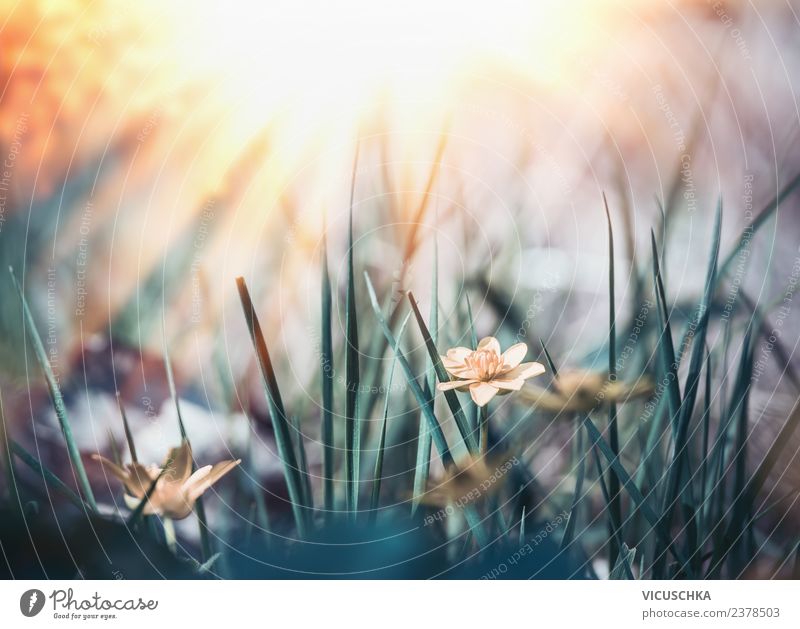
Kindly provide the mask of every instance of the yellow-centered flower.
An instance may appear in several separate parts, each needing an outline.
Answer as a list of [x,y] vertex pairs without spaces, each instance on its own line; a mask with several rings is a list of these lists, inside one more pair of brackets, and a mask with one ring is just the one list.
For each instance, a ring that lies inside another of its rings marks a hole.
[[438,390],[443,391],[454,389],[465,391],[469,390],[472,398],[477,405],[484,406],[498,393],[502,394],[521,389],[526,379],[545,373],[544,365],[536,362],[522,363],[528,350],[526,343],[517,343],[502,353],[499,343],[494,337],[486,337],[480,341],[476,350],[463,347],[452,348],[441,358],[444,366],[454,379],[449,382],[438,384]]
[[187,517],[192,511],[196,500],[210,487],[239,464],[241,460],[228,460],[213,465],[207,465],[192,472],[192,455],[190,445],[185,440],[179,448],[171,448],[162,467],[154,465],[145,466],[137,462],[131,463],[122,467],[98,454],[93,455],[93,459],[100,462],[105,469],[122,481],[125,488],[124,500],[129,508],[134,509],[138,506],[154,482],[158,479],[142,512],[147,515],[154,514],[173,519],[181,519]]

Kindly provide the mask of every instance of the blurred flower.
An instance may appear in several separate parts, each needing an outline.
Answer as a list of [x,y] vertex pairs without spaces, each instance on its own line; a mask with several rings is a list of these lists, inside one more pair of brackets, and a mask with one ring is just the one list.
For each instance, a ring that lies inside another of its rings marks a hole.
[[460,507],[481,501],[505,485],[509,471],[520,462],[516,457],[509,459],[494,458],[487,461],[485,457],[464,460],[459,468],[455,467],[445,470],[443,477],[439,482],[431,482],[429,488],[421,498],[421,502],[429,506],[442,507],[453,504]]
[[554,391],[528,385],[520,392],[522,398],[536,405],[538,409],[554,413],[567,412],[587,412],[609,403],[623,403],[636,398],[647,397],[653,393],[653,383],[645,376],[639,378],[636,382],[628,383],[617,380],[611,381],[603,373],[590,371],[574,370],[561,372],[554,380]]
[[190,444],[184,440],[180,447],[170,449],[162,468],[155,465],[146,466],[135,461],[122,467],[98,454],[93,455],[93,459],[100,462],[104,468],[122,481],[126,491],[124,498],[127,506],[132,509],[137,508],[155,480],[155,486],[142,513],[146,515],[155,514],[174,519],[186,518],[191,512],[197,499],[210,487],[239,464],[241,460],[229,460],[200,468],[192,473],[192,456]]
[[525,343],[515,344],[502,353],[498,341],[493,337],[486,337],[480,341],[476,350],[463,347],[452,348],[441,358],[445,368],[455,379],[449,382],[438,384],[438,390],[443,391],[452,389],[469,390],[472,398],[477,405],[484,406],[497,394],[520,390],[526,379],[543,374],[545,369],[542,364],[535,362],[521,363],[528,351]]

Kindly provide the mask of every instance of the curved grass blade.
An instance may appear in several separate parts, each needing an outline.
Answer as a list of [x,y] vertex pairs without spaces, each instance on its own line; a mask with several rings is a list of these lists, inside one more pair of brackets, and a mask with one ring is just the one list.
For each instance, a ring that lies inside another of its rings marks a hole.
[[9,504],[15,509],[19,507],[20,503],[18,494],[15,467],[13,459],[13,455],[8,435],[3,407],[2,393],[0,390],[0,450],[0,459],[2,459],[3,468],[6,478],[6,484],[8,491]]
[[67,499],[80,510],[84,511],[91,508],[88,504],[83,501],[79,495],[68,486],[55,474],[44,466],[37,458],[18,443],[12,439],[8,439],[8,444],[10,451],[37,474],[41,476],[44,482]]
[[[442,363],[437,349],[429,331],[422,317],[412,292],[408,291],[408,296],[415,318],[422,335],[437,377],[440,383],[449,382],[450,378]],[[456,393],[452,390],[444,391],[444,396],[454,418],[457,428],[468,451],[472,454],[479,452],[479,445],[476,441],[474,432],[470,430],[466,417],[462,409]]]
[[660,330],[659,343],[659,355],[661,359],[664,378],[668,381],[667,386],[668,401],[672,428],[676,429],[677,416],[681,398],[677,374],[677,367],[668,310],[667,309],[665,291],[659,261],[659,256],[654,233],[651,229],[651,242],[653,262],[653,268],[657,308]]
[[400,349],[398,342],[392,333],[380,308],[371,282],[368,274],[365,270],[364,274],[371,304],[379,323],[390,346],[393,350],[396,358],[408,382],[413,394],[432,430],[434,442],[446,467],[455,463],[446,440],[444,433],[435,416],[427,403],[427,398],[418,383],[407,360]]
[[140,520],[147,504],[156,488],[158,482],[165,473],[171,462],[172,461],[168,461],[161,470],[155,479],[153,479],[142,498],[128,518],[127,523],[128,527],[132,528],[136,527]]
[[116,397],[120,413],[123,423],[124,431],[132,462],[136,463],[138,462],[138,458],[133,437],[130,428],[129,423],[119,391],[116,392]]
[[[467,289],[465,291],[465,296],[467,311],[469,326],[471,349],[476,351],[478,342],[472,309]],[[471,431],[476,432],[479,430],[479,407],[471,399],[468,403],[471,410],[471,414],[469,424]]]
[[[667,473],[667,484],[662,507],[663,525],[667,531],[671,528],[674,508],[680,498],[686,505],[686,522],[688,529],[687,539],[697,539],[695,509],[683,478],[687,481],[690,477],[687,465],[688,432],[696,399],[704,357],[706,332],[709,320],[711,302],[715,286],[721,233],[722,200],[717,205],[712,246],[706,277],[704,292],[699,305],[688,372],[675,433],[672,458]],[[694,556],[697,548],[690,548],[688,555]]]
[[313,494],[310,476],[308,466],[308,461],[302,431],[297,416],[292,416],[290,420],[294,432],[297,436],[297,455],[300,473],[303,481],[304,501],[309,508],[313,509]]
[[285,478],[293,513],[299,536],[304,537],[306,533],[307,516],[305,508],[303,484],[291,439],[291,431],[281,396],[268,348],[245,281],[243,277],[237,277],[236,282],[248,330],[254,346],[261,373],[274,430],[277,448],[283,464]]
[[[573,542],[576,523],[576,513],[579,502],[582,495],[582,489],[584,481],[586,468],[586,459],[589,453],[583,449],[583,440],[582,423],[579,422],[576,432],[577,438],[577,446],[576,450],[580,456],[577,473],[575,489],[572,500],[570,513],[560,547],[562,551],[570,547]],[[540,342],[547,363],[553,375],[554,380],[558,378],[558,370],[543,340],[540,337]]]
[[[163,328],[164,346],[164,362],[170,394],[175,405],[178,423],[182,441],[185,441],[191,445],[184,425],[179,398],[176,387],[174,375],[169,355],[168,344],[166,338],[166,330],[165,323],[162,322]],[[195,511],[198,519],[198,523],[201,545],[201,559],[204,561],[212,555],[212,550],[203,499],[200,495],[195,502]],[[196,471],[196,466],[194,460],[192,460],[192,472]]]
[[613,452],[597,427],[592,421],[590,417],[586,416],[582,419],[590,439],[590,446],[596,446],[607,460],[610,467],[618,477],[623,487],[640,510],[656,534],[681,565],[685,567],[690,578],[691,574],[687,563],[682,554],[666,536],[659,524],[659,520],[656,514]]
[[79,487],[87,503],[93,511],[97,511],[97,505],[75,440],[65,404],[59,386],[40,336],[36,328],[34,319],[24,295],[14,273],[13,268],[9,267],[11,278],[20,298],[23,310],[24,324],[37,359],[44,373],[51,399],[61,430],[66,442],[69,459],[76,474]]
[[[416,401],[420,406],[432,430],[433,442],[436,446],[445,469],[457,469],[443,431],[431,408],[426,403],[426,398],[415,377],[407,360],[400,349],[397,341],[389,328],[388,324],[381,310],[373,287],[367,272],[364,273],[367,286],[370,302],[379,324],[390,346],[393,350]],[[464,511],[465,516],[478,544],[482,547],[486,546],[489,540],[482,526],[482,522],[473,506],[465,506]]]
[[[608,361],[609,382],[615,382],[617,377],[616,370],[616,332],[614,260],[614,237],[610,213],[605,193],[603,193],[603,200],[607,223],[608,234],[609,276],[609,328]],[[619,481],[615,474],[609,474],[608,485],[610,496],[609,506],[611,535],[609,564],[615,566],[619,552],[617,541],[621,537],[622,515]],[[613,400],[608,403],[608,421],[609,443],[614,455],[619,456],[619,442],[616,404]]]
[[623,543],[621,549],[619,556],[609,576],[609,580],[634,580],[632,568],[636,553],[636,548],[628,548],[627,544]]
[[328,264],[326,223],[323,227],[322,262],[321,316],[321,355],[322,411],[323,478],[323,499],[326,519],[330,521],[333,515],[334,505],[334,478],[335,458],[333,408],[334,400],[334,362],[332,343],[332,326],[331,322],[332,304],[332,294]]
[[[392,360],[387,382],[386,394],[384,400],[383,414],[380,437],[373,476],[373,482],[370,506],[370,522],[374,523],[377,516],[383,472],[383,465],[388,421],[390,397],[393,381],[396,363],[396,356]],[[409,319],[412,313],[408,313],[401,325],[397,338],[398,344],[402,338]]]
[[776,212],[778,208],[800,185],[800,173],[798,173],[766,204],[758,214],[752,223],[745,228],[736,245],[732,251],[725,257],[724,261],[720,264],[719,271],[720,276],[725,275],[739,254],[748,244],[754,235],[771,216]]
[[[420,415],[417,446],[417,454],[413,489],[412,508],[412,515],[415,514],[423,495],[428,487],[430,469],[432,442],[432,436],[426,421]],[[436,344],[438,337],[438,241],[434,232],[434,257],[432,275],[431,302],[429,320],[433,343]],[[430,397],[430,404],[434,403],[435,396],[436,376],[432,362],[429,360],[426,390]]]
[[345,340],[345,361],[346,383],[345,408],[345,447],[346,507],[354,519],[358,506],[360,446],[360,420],[358,416],[358,396],[360,380],[359,361],[359,348],[355,289],[353,251],[354,246],[353,233],[353,211],[356,177],[360,145],[357,141],[351,183],[348,238]]
[[570,547],[573,541],[575,532],[578,506],[583,493],[583,486],[585,477],[586,465],[586,457],[588,453],[584,451],[583,444],[583,429],[579,423],[577,430],[577,451],[579,456],[575,487],[571,504],[570,512],[560,546],[562,551]]

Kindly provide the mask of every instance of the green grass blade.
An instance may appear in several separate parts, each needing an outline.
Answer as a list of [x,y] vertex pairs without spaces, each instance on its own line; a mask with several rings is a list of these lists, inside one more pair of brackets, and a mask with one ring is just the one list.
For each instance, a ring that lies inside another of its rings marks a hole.
[[282,460],[289,497],[299,536],[304,537],[306,533],[307,515],[305,508],[303,485],[291,437],[291,431],[281,396],[268,348],[246,284],[243,277],[238,277],[236,282],[248,330],[254,346],[264,385],[267,400],[272,420],[278,453]]
[[[464,291],[468,318],[470,338],[470,348],[476,351],[478,342],[473,314],[469,297],[467,290]],[[479,407],[470,399],[467,406],[471,409],[469,425],[472,431],[477,433],[479,429]]]
[[607,460],[611,468],[618,477],[622,486],[640,510],[656,534],[681,565],[685,566],[688,571],[688,565],[682,554],[667,537],[659,525],[659,519],[641,492],[613,452],[597,427],[592,421],[590,417],[586,416],[583,421],[590,438],[591,445],[596,446]]
[[783,202],[800,187],[800,173],[798,173],[766,204],[758,214],[752,223],[745,228],[733,250],[728,254],[720,265],[719,275],[721,276],[727,273],[741,251],[747,246],[756,232],[765,224],[768,219],[772,217]]
[[[416,512],[423,495],[427,491],[430,469],[432,442],[432,436],[426,421],[420,415],[417,445],[417,454],[413,489],[412,510],[412,515]],[[438,339],[438,241],[434,232],[434,258],[432,272],[431,302],[429,320],[432,340],[435,345]],[[426,390],[430,396],[431,404],[434,403],[435,396],[436,376],[433,364],[429,358],[429,363]]]
[[[190,444],[182,415],[181,408],[170,357],[166,334],[166,327],[161,328],[163,332],[164,348],[164,364],[167,377],[170,394],[175,405],[178,424],[182,440]],[[198,523],[201,545],[201,559],[205,562],[213,553],[205,511],[203,498],[199,496],[195,503],[195,511],[198,519]],[[196,471],[196,466],[193,459],[192,464],[192,471]]]
[[[379,503],[381,486],[383,474],[383,467],[389,411],[389,406],[396,363],[396,358],[393,357],[387,381],[386,396],[385,394],[380,437],[373,476],[373,482],[370,506],[370,520],[372,524],[376,520]],[[408,313],[401,325],[397,338],[398,344],[402,338],[411,314],[412,313]]]
[[119,392],[116,392],[116,397],[120,413],[123,423],[124,431],[132,462],[138,462],[138,457],[134,441],[125,409]]
[[700,519],[699,539],[705,539],[705,525],[707,521],[707,513],[710,502],[707,495],[708,491],[709,466],[711,459],[711,454],[709,450],[710,434],[710,423],[712,392],[711,387],[711,373],[712,367],[710,351],[706,347],[705,384],[705,390],[702,420],[702,442],[701,449],[700,488],[699,503],[702,507],[703,513]]
[[[457,469],[442,429],[431,407],[427,405],[427,400],[423,391],[416,379],[407,360],[400,349],[397,341],[391,331],[381,310],[373,286],[366,271],[364,274],[368,291],[370,302],[376,317],[389,345],[392,349],[415,399],[420,406],[432,430],[433,442],[436,446],[445,469]],[[473,506],[465,506],[464,511],[465,517],[473,533],[478,544],[483,547],[488,544],[489,540],[482,526],[482,522]]]
[[619,556],[609,576],[609,580],[634,580],[632,568],[636,553],[636,548],[630,548],[623,542]]
[[657,247],[654,234],[651,229],[651,241],[655,289],[660,332],[658,343],[659,347],[659,354],[665,379],[669,381],[666,386],[672,427],[675,431],[677,420],[677,415],[681,398],[677,374],[677,366],[668,311],[666,301],[666,297]]
[[364,274],[371,304],[379,324],[404,374],[413,394],[432,430],[434,442],[446,467],[455,464],[442,428],[428,404],[428,400],[416,379],[407,360],[400,349],[398,342],[392,333],[378,303],[369,275],[365,272]]
[[583,427],[579,424],[576,431],[578,459],[575,487],[571,503],[570,512],[562,539],[560,547],[562,551],[568,549],[571,545],[574,539],[577,519],[578,508],[583,492],[583,487],[586,469],[586,458],[587,454],[583,447]]
[[8,439],[8,444],[10,451],[37,474],[41,476],[45,483],[51,487],[82,511],[92,508],[85,503],[77,493],[68,486],[55,474],[44,466],[37,458],[18,443],[12,439]]
[[[425,418],[421,414],[419,424],[415,470],[413,485],[412,510],[412,515],[415,514],[418,507],[424,495],[428,488],[432,443],[432,434]],[[428,382],[424,383],[423,393],[429,401],[427,403],[433,412],[434,399],[434,395],[429,386]]]
[[0,450],[0,459],[2,459],[3,468],[6,478],[6,485],[8,489],[8,493],[9,503],[13,509],[17,509],[20,504],[17,486],[15,467],[7,429],[3,407],[2,393],[0,390]]
[[332,294],[328,264],[326,224],[323,229],[322,263],[321,318],[321,371],[322,393],[322,431],[323,459],[323,497],[326,519],[330,521],[335,506],[334,493],[335,454],[333,409],[334,401],[334,361],[332,341]]
[[474,320],[473,312],[471,306],[471,304],[468,293],[465,289],[465,296],[470,332],[470,339],[471,347],[473,350],[477,349],[478,342]]
[[156,488],[158,482],[165,473],[171,461],[168,461],[158,474],[157,477],[152,480],[144,495],[128,518],[127,522],[127,526],[131,528],[136,527],[143,515],[144,510],[149,500]]
[[345,361],[346,383],[345,410],[345,450],[346,502],[347,509],[354,519],[358,507],[360,430],[360,421],[357,415],[358,407],[358,396],[360,381],[358,328],[357,323],[357,309],[355,300],[353,218],[353,207],[360,142],[356,144],[351,184],[348,239],[345,339],[346,343]]
[[[440,383],[449,382],[450,378],[442,363],[440,356],[429,331],[424,321],[412,292],[408,291],[408,296],[416,321],[422,335],[437,377]],[[468,451],[473,454],[479,452],[479,447],[476,441],[474,432],[471,430],[457,396],[454,390],[444,391],[444,396],[450,409],[461,437]]]
[[297,456],[299,468],[303,484],[304,503],[311,509],[313,509],[313,494],[310,476],[308,466],[308,461],[302,432],[299,421],[295,415],[290,418],[292,428],[297,437],[294,441],[297,445]]
[[26,329],[36,357],[44,373],[53,406],[63,435],[65,439],[69,458],[77,477],[78,484],[85,499],[93,511],[97,511],[97,506],[77,445],[73,436],[72,429],[65,404],[55,374],[52,369],[45,349],[36,327],[34,319],[22,290],[11,267],[9,267],[11,278],[21,301]]
[[[605,193],[603,193],[603,201],[607,221],[608,237],[609,273],[609,328],[608,361],[609,382],[615,382],[617,377],[616,368],[616,330],[614,260],[614,240],[612,223]],[[619,481],[615,474],[609,474],[608,485],[610,496],[609,511],[612,534],[609,546],[610,550],[609,564],[615,566],[619,552],[617,541],[621,537],[622,521],[622,513]],[[617,405],[611,400],[608,405],[608,422],[609,444],[615,455],[619,457],[619,441],[617,419]]]
[[[588,455],[583,446],[583,436],[582,419],[575,432],[577,439],[577,446],[576,451],[579,457],[575,488],[572,499],[570,513],[561,543],[560,548],[563,551],[570,547],[573,542],[576,524],[577,508],[581,498],[586,469],[586,459]],[[558,370],[545,344],[544,340],[540,338],[540,342],[547,363],[555,379],[558,379]]]
[[[681,482],[683,477],[688,482],[690,476],[687,464],[688,433],[697,393],[704,357],[706,332],[709,320],[710,307],[715,285],[720,244],[722,205],[721,200],[717,206],[714,227],[714,234],[703,296],[698,307],[698,315],[695,328],[688,374],[684,390],[684,394],[679,410],[679,416],[673,444],[673,453],[667,474],[667,484],[662,509],[663,525],[667,531],[671,528],[673,511],[679,499],[693,512],[685,517],[688,530],[687,539],[696,539],[695,519],[694,514],[695,508],[691,500],[691,492],[686,490],[686,482]],[[697,549],[691,548],[688,556],[694,556]]]

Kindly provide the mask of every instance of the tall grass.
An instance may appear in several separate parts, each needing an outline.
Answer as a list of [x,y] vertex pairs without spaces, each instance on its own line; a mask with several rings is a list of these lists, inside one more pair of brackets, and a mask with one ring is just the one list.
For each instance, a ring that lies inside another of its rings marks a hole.
[[[608,317],[602,350],[604,387],[580,413],[565,399],[561,412],[551,401],[564,398],[558,386],[572,365],[540,344],[551,378],[547,408],[512,394],[500,412],[488,413],[454,390],[440,392],[436,386],[451,379],[441,360],[450,339],[463,338],[475,349],[478,328],[467,291],[453,299],[458,316],[448,318],[443,329],[439,308],[455,291],[441,290],[461,278],[440,277],[438,241],[432,236],[431,292],[426,317],[412,290],[395,303],[383,295],[389,278],[375,282],[364,268],[355,235],[358,219],[356,192],[359,146],[354,155],[348,218],[342,356],[334,356],[334,304],[341,294],[330,278],[327,237],[323,234],[320,274],[319,413],[284,399],[267,342],[281,331],[263,331],[246,280],[237,277],[236,286],[263,385],[291,515],[289,523],[280,519],[281,506],[267,502],[260,484],[252,482],[232,499],[250,501],[244,509],[271,540],[258,548],[260,565],[279,563],[296,572],[316,574],[325,551],[395,538],[394,524],[427,540],[405,549],[409,560],[444,548],[446,563],[425,569],[428,577],[470,568],[474,577],[488,564],[526,545],[552,513],[565,512],[568,517],[546,543],[551,555],[526,563],[527,577],[543,574],[549,565],[563,567],[563,576],[575,578],[712,578],[741,576],[768,560],[784,575],[797,563],[799,541],[789,538],[776,550],[765,515],[780,508],[780,500],[764,501],[764,491],[800,422],[800,404],[796,404],[771,439],[761,460],[754,457],[750,408],[754,353],[768,310],[738,303],[739,317],[722,319],[719,304],[733,260],[743,247],[744,235],[727,250],[722,240],[723,206],[717,203],[705,265],[700,295],[682,295],[666,279],[668,222],[675,215],[668,202],[662,212],[661,243],[651,229],[650,259],[634,270],[635,287],[624,304],[615,284],[615,215],[603,194],[608,246]],[[71,506],[93,513],[96,503],[73,436],[67,410],[23,294],[15,280],[32,348],[41,366],[75,474],[74,489],[3,431],[5,476],[18,478],[17,460]],[[573,458],[563,463],[567,491],[540,492],[535,467],[538,440],[530,437],[530,427],[555,414],[555,421],[571,421]],[[202,573],[212,574],[217,559],[236,575],[239,538],[211,547],[203,501],[198,502]],[[441,140],[422,200],[402,248],[408,263],[429,235],[420,227],[446,144]],[[507,460],[522,461],[522,467],[506,470],[491,491],[467,501],[463,496],[486,481],[470,477],[482,466],[502,466]],[[627,361],[621,361],[620,338],[634,327],[633,318],[646,299],[655,304]],[[487,302],[512,313],[487,332],[504,340],[516,333],[515,305],[496,290]],[[800,182],[796,177],[758,215],[747,238],[752,238]],[[170,361],[165,348],[166,373],[183,440],[188,440]],[[613,394],[646,378],[657,384],[649,398]],[[134,432],[120,399],[119,409],[131,459],[138,460]],[[361,385],[385,381],[380,407]],[[344,550],[336,550],[341,573],[357,562]],[[136,529],[145,501],[127,517],[127,525]],[[319,426],[319,444],[303,438],[315,424]],[[253,544],[255,524],[247,523],[245,544]],[[335,364],[344,364],[344,381],[333,377]],[[238,532],[243,525],[233,521],[218,530]],[[691,304],[691,315],[683,316],[677,302]],[[341,416],[333,410],[336,399],[344,400]],[[378,432],[365,430],[374,416]],[[319,554],[304,554],[305,544]],[[358,342],[369,339],[363,354]],[[423,340],[417,351],[411,338]]]

